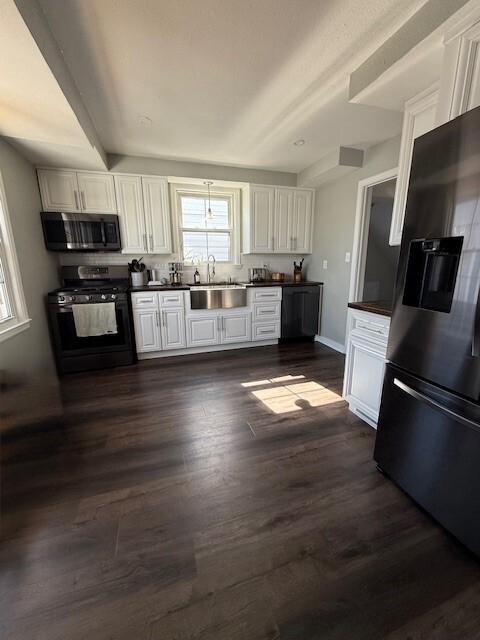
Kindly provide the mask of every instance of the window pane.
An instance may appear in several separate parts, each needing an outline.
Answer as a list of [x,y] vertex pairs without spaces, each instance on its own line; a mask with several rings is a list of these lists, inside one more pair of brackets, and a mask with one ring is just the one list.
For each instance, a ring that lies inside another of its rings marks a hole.
[[217,261],[221,262],[230,260],[230,233],[191,232],[183,231],[183,241],[184,261],[187,263],[193,263],[197,261],[206,262],[209,255],[213,255]]
[[184,262],[190,263],[194,263],[198,261],[203,262],[207,261],[207,234],[204,232],[183,232],[183,244]]
[[0,322],[4,321],[13,317],[10,304],[9,303],[7,290],[1,260],[0,261]]
[[207,218],[208,204],[208,198],[187,196],[181,196],[182,224],[182,228],[205,229],[229,229],[229,201],[225,199],[212,198],[210,203],[213,216],[211,220]]

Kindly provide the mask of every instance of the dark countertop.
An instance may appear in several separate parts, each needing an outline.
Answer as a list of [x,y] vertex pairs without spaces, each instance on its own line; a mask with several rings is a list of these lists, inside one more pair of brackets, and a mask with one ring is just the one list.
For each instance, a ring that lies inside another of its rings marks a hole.
[[352,302],[348,303],[348,307],[368,312],[386,316],[392,316],[392,303],[387,301],[366,301],[364,302]]
[[[279,287],[300,286],[314,286],[323,285],[323,282],[309,281],[304,281],[300,282],[288,281],[281,282],[273,281],[268,281],[264,282],[256,282],[252,283],[242,282],[236,283],[245,285],[248,287],[271,287],[275,286]],[[195,285],[193,284],[173,285],[153,285],[151,286],[147,285],[132,287],[128,290],[132,293],[151,291],[163,291],[186,290],[199,285]],[[201,283],[200,286],[204,286],[208,283]],[[216,285],[221,283],[212,283]]]
[[311,281],[306,281],[296,282],[290,280],[282,282],[274,281],[257,282],[249,283],[240,283],[252,287],[265,287],[278,286],[282,287],[293,286],[314,286],[323,285],[323,282]]

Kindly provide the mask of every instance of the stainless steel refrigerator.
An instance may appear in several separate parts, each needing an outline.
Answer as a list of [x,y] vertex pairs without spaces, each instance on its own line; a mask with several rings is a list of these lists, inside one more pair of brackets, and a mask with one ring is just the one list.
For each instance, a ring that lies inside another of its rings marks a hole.
[[480,304],[479,295],[480,273],[480,108],[476,108],[419,138],[415,141],[397,276],[385,375],[374,456],[380,468],[419,504],[475,553],[480,555]]

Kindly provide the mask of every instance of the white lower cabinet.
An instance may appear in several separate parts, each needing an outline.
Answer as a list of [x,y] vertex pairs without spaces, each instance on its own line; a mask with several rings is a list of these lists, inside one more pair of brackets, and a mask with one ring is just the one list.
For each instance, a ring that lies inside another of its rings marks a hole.
[[207,316],[191,316],[187,317],[187,347],[199,347],[219,344],[219,316],[213,315]]
[[240,313],[231,314],[222,316],[220,339],[222,344],[245,342],[250,342],[252,337],[251,332],[252,323],[251,318],[251,313],[240,312]]
[[189,291],[148,291],[131,293],[137,353],[156,357],[152,352],[158,352],[157,357],[166,351],[185,353],[186,349],[192,348],[208,351],[209,347],[226,348],[230,345],[248,346],[248,343],[266,341],[272,343],[280,337],[281,287],[248,289],[246,306],[234,309],[202,310],[191,309]]
[[165,308],[160,310],[162,345],[163,350],[176,349],[186,348],[185,321],[185,314],[183,308]]
[[370,425],[376,428],[380,406],[386,358],[386,354],[390,321],[389,317],[353,309],[349,309],[347,325],[347,345],[343,395],[351,410]]
[[159,313],[157,308],[134,308],[133,313],[134,325],[137,353],[142,353],[161,350],[161,337],[159,317]]

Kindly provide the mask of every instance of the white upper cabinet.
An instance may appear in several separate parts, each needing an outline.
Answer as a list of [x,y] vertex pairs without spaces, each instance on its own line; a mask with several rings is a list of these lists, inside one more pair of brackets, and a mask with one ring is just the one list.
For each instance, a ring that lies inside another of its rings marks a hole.
[[76,172],[59,170],[38,169],[38,177],[43,209],[45,211],[70,212],[76,212],[81,210],[78,191],[77,176]]
[[250,253],[272,253],[274,250],[274,187],[252,186],[250,200]]
[[169,201],[168,186],[168,182],[165,178],[157,177],[143,177],[142,180],[146,230],[148,252],[155,254],[168,254],[172,253],[172,238]]
[[60,211],[113,214],[117,212],[113,177],[109,174],[69,171],[53,169],[38,169],[39,184],[44,211]]
[[147,239],[143,206],[141,177],[135,176],[131,176],[121,175],[114,178],[121,232],[122,249],[123,253],[140,254],[147,251]]
[[435,85],[415,96],[405,103],[405,108],[400,149],[398,173],[394,201],[389,241],[390,245],[399,245],[401,240],[409,181],[414,142],[416,138],[426,133],[435,127],[436,112],[438,97],[438,86]]
[[290,189],[282,189],[280,188],[275,190],[275,252],[288,253],[292,248],[294,208],[294,191]]
[[436,123],[440,125],[480,105],[480,58],[479,54],[480,44],[480,11],[478,7],[469,19],[470,25],[461,24],[446,36],[443,69],[440,86]]
[[78,172],[77,177],[82,211],[89,213],[96,213],[113,214],[117,212],[113,175],[89,172]]
[[244,207],[243,232],[243,253],[251,253],[264,254],[272,253],[295,254],[311,253],[311,231],[312,225],[314,192],[310,189],[298,189],[290,187],[275,187],[251,185],[248,206]]
[[297,253],[311,253],[311,231],[313,208],[313,192],[304,190],[294,190],[294,210],[292,227],[291,231],[292,235],[292,252]]

